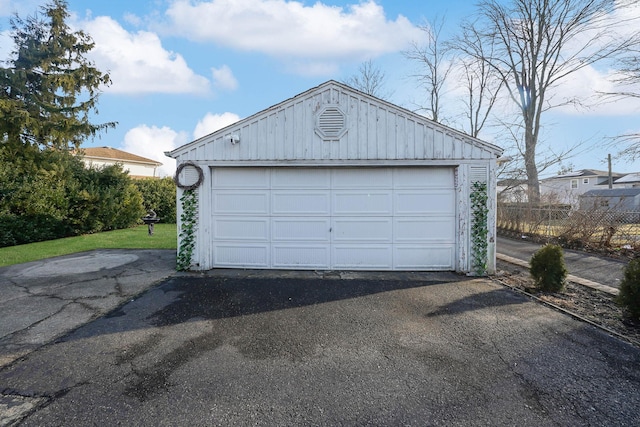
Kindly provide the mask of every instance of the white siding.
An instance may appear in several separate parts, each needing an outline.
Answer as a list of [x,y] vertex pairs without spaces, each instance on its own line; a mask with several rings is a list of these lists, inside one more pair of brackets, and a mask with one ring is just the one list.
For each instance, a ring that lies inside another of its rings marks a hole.
[[[352,90],[335,82],[330,82],[282,103],[205,137],[174,151],[175,157],[180,161],[190,160],[220,162],[265,161],[371,160],[442,160],[446,161],[463,160],[493,159],[500,150],[490,145],[391,104]],[[338,140],[324,139],[316,129],[318,116],[328,107],[334,107],[345,113],[346,130]],[[232,145],[228,138],[229,134],[240,136],[240,142]]]
[[87,167],[101,168],[107,166],[111,166],[117,164],[122,164],[123,170],[129,172],[130,176],[151,177],[156,177],[157,175],[156,171],[157,167],[155,166],[136,163],[132,163],[127,161],[121,160],[105,160],[87,159],[83,160]]

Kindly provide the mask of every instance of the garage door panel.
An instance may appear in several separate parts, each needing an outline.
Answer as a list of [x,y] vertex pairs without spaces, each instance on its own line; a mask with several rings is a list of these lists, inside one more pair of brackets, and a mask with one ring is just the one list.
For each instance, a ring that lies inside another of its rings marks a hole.
[[258,244],[242,244],[226,242],[217,242],[213,247],[215,265],[219,267],[235,267],[258,268],[266,268],[270,267],[270,256],[269,258],[270,247],[270,243]]
[[305,191],[277,190],[272,191],[272,205],[271,214],[276,215],[299,215],[303,214],[308,215],[321,216],[323,215],[330,216],[330,196],[328,191],[320,191],[309,190]]
[[394,188],[398,189],[409,188],[438,188],[453,189],[453,168],[399,168],[394,170]]
[[452,191],[444,190],[399,190],[394,193],[395,198],[394,209],[394,215],[418,215],[441,214],[446,214],[453,215],[455,212],[455,196]]
[[391,189],[393,186],[393,178],[392,169],[384,168],[348,168],[344,169],[334,169],[332,172],[332,180],[331,184],[333,189],[352,189],[356,188],[379,189]]
[[270,189],[270,174],[268,169],[256,168],[214,168],[212,174],[213,189]]
[[456,200],[453,168],[283,168],[222,168],[213,170],[212,219],[211,225],[213,266],[218,267],[253,268],[388,270],[451,270],[455,268],[456,220]]
[[333,268],[342,269],[371,269],[388,270],[392,268],[392,249],[390,245],[360,245],[336,244],[332,246],[332,264]]
[[269,215],[269,196],[267,192],[235,191],[219,191],[213,194],[213,214],[218,214],[264,215]]
[[272,169],[271,181],[273,189],[297,189],[301,188],[308,189],[329,189],[331,184],[331,169],[311,169],[285,168],[278,169]]
[[452,270],[454,265],[455,246],[453,244],[444,246],[431,245],[427,246],[421,245],[394,245],[394,269],[400,269],[423,270]]
[[219,217],[214,219],[214,236],[216,240],[240,240],[256,242],[257,241],[268,242],[270,237],[269,234],[269,222],[268,218],[260,217],[256,218],[236,217]]
[[272,266],[276,268],[288,268],[305,269],[312,268],[325,269],[330,268],[330,250],[328,245],[304,245],[278,244],[274,244],[272,250],[273,257],[272,262]]
[[392,216],[392,195],[391,190],[385,191],[349,190],[338,190],[333,193],[332,216],[366,216],[379,215]]
[[346,218],[332,219],[331,236],[333,242],[361,242],[384,243],[392,243],[393,237],[393,223],[391,217],[383,218],[378,217],[368,218]]
[[299,241],[306,242],[313,241],[329,243],[330,239],[330,219],[327,217],[313,218],[314,217],[298,218],[285,217],[283,218],[272,218],[271,222],[272,236],[272,240],[277,242],[288,241]]
[[455,240],[455,229],[452,217],[417,217],[413,218],[395,218],[393,235],[394,237],[394,243],[408,243],[415,242],[434,243],[453,243]]

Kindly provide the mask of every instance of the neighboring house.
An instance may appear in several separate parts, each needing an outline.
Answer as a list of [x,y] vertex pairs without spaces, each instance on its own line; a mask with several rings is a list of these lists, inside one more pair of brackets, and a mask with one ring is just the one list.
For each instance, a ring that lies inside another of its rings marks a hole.
[[580,196],[580,209],[585,210],[609,210],[623,212],[636,212],[640,211],[640,188],[614,188],[612,189],[597,189],[589,191]]
[[[444,126],[412,112],[334,81],[330,81],[167,153],[177,160],[178,201],[186,190],[193,191],[197,199],[197,209],[187,208],[186,213],[195,216],[195,246],[191,260],[193,269],[232,268],[332,270],[449,270],[472,272],[472,256],[486,257],[489,272],[495,271],[496,160],[503,153],[500,148]],[[472,185],[478,181],[488,187],[486,253],[473,252],[471,226],[473,215],[471,204]],[[179,202],[178,217],[185,211]]]
[[498,202],[505,203],[523,203],[528,201],[528,194],[527,196],[528,188],[527,181],[522,179],[516,179],[510,178],[497,181],[497,196]]
[[117,164],[121,164],[124,170],[129,172],[129,176],[136,178],[151,178],[158,177],[158,169],[163,163],[140,156],[117,149],[109,147],[89,147],[80,150],[81,155],[84,162],[88,167],[102,167]]
[[[547,202],[562,204],[569,204],[576,208],[579,206],[579,196],[593,189],[598,189],[608,185],[609,177],[607,171],[603,171],[591,169],[582,169],[584,170],[573,171],[565,174],[553,176],[540,181],[540,192],[543,199]],[[613,172],[612,176],[614,181],[624,175],[622,174]]]
[[619,178],[614,181],[614,185],[617,187],[627,188],[631,188],[640,187],[640,173],[632,173],[622,176],[624,177]]

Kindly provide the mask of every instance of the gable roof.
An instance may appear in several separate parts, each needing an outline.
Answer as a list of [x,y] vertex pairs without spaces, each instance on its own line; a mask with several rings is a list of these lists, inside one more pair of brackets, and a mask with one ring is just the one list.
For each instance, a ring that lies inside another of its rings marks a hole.
[[504,152],[501,148],[428,119],[411,111],[359,91],[344,84],[331,80],[295,96],[165,154],[176,159],[222,162],[227,161],[270,161],[295,160],[299,161],[362,160],[412,160],[495,159]]
[[616,189],[596,189],[590,190],[581,195],[580,197],[634,197],[640,195],[640,188],[620,188]]
[[614,183],[618,184],[621,183],[631,183],[640,182],[640,173],[637,172],[635,173],[626,174],[620,178],[616,179]]
[[[608,171],[605,171],[593,169],[581,169],[583,170],[571,171],[564,174],[558,175],[553,176],[542,179],[541,181],[545,181],[559,179],[574,179],[580,177],[608,177]],[[613,172],[612,175],[614,179],[617,178],[622,177],[624,174]]]
[[158,166],[162,165],[162,163],[155,160],[150,159],[130,153],[110,147],[90,147],[79,150],[81,156],[86,159],[105,160],[119,162],[129,162],[146,164]]

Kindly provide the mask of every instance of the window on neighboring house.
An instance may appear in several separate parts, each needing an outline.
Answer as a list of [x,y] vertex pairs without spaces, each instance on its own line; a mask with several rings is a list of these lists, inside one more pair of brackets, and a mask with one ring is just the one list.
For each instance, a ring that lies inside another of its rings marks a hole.
[[589,178],[583,178],[583,184],[589,184]]
[[577,189],[578,187],[578,179],[572,179],[571,182],[571,189]]

